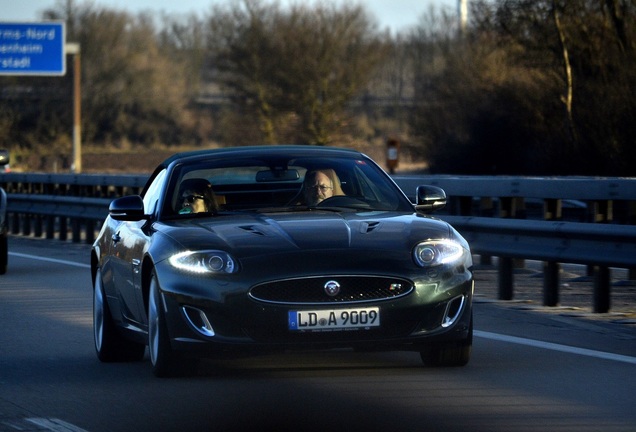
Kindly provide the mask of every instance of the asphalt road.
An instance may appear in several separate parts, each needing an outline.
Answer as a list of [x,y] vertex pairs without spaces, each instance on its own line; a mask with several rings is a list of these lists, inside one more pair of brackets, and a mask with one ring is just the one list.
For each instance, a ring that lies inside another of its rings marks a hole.
[[597,320],[494,301],[483,293],[493,292],[494,281],[482,275],[478,278],[475,314],[476,335],[472,360],[466,368],[424,368],[415,353],[310,352],[236,359],[205,360],[196,376],[173,379],[158,379],[151,375],[149,361],[124,364],[101,364],[95,356],[92,337],[92,300],[87,245],[11,237],[8,273],[0,277],[0,431],[56,431],[60,432],[151,431],[382,431],[386,430],[419,431],[636,431],[636,326],[628,322]]

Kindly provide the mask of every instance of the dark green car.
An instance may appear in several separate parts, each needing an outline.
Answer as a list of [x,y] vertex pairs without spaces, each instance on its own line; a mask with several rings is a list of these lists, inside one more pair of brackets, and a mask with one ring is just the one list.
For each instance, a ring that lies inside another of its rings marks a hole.
[[106,220],[91,252],[94,293],[94,326],[96,354],[103,361],[141,360],[148,345],[153,372],[160,377],[191,369],[200,357],[232,352],[307,349],[407,350],[419,352],[426,365],[463,366],[470,360],[473,327],[472,312],[473,287],[472,260],[468,243],[447,223],[426,214],[444,206],[447,199],[442,189],[422,185],[416,190],[417,202],[413,204],[393,181],[373,160],[357,151],[316,146],[263,146],[221,149],[177,154],[163,162],[154,172],[140,196],[125,196],[112,202]]

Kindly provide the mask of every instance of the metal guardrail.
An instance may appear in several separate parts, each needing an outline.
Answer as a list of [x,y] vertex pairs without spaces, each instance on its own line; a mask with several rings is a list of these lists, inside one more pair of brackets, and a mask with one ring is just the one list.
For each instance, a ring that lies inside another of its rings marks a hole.
[[603,178],[581,177],[553,177],[547,178],[533,177],[483,176],[420,175],[395,175],[394,179],[404,191],[414,190],[420,184],[428,184],[442,187],[449,196],[500,197],[516,197],[550,199],[594,200],[636,200],[636,178]]
[[456,228],[466,238],[475,254],[484,254],[493,256],[603,266],[625,268],[636,266],[636,226],[617,225],[506,219],[499,219],[479,217],[447,216],[443,218]]
[[53,174],[29,173],[0,173],[0,186],[9,194],[8,211],[10,215],[9,230],[12,234],[33,235],[37,237],[45,236],[50,239],[68,240],[70,230],[72,241],[92,243],[95,238],[96,231],[108,213],[108,206],[111,200],[120,196],[140,193],[149,175]]
[[57,232],[59,240],[67,240],[68,234],[69,220],[72,234],[72,240],[79,243],[82,239],[91,244],[95,238],[95,231],[99,223],[103,222],[108,214],[108,207],[111,199],[48,195],[20,194],[10,194],[8,199],[7,212],[11,215],[10,230],[13,234],[34,235],[41,238],[45,232],[48,239],[54,239]]
[[589,272],[594,278],[593,311],[606,313],[610,308],[610,267],[628,268],[631,281],[636,279],[636,187],[636,178],[590,178],[586,177],[540,178],[465,176],[393,176],[396,183],[410,196],[419,184],[435,185],[444,189],[449,197],[447,214],[438,216],[448,221],[468,240],[474,252],[482,255],[482,260],[488,263],[490,256],[499,256],[499,299],[511,300],[513,296],[514,268],[519,259],[535,259],[544,261],[543,303],[547,306],[556,306],[559,301],[559,284],[560,263],[578,263],[588,265]]
[[109,198],[95,198],[64,196],[39,195],[25,194],[11,194],[9,202],[8,211],[12,213],[54,216],[71,218],[88,219],[97,221],[104,220],[108,214],[108,207],[111,201]]
[[[418,185],[429,184],[443,187],[449,196],[448,212],[436,214],[439,218],[450,222],[469,242],[474,253],[486,260],[492,256],[499,257],[499,299],[512,300],[515,259],[532,259],[546,262],[544,274],[544,304],[550,306],[558,305],[559,263],[576,263],[588,265],[594,270],[594,312],[607,312],[610,307],[610,267],[636,269],[636,179],[596,179],[578,178],[556,179],[533,179],[497,177],[393,176],[396,182],[408,195],[413,196]],[[9,193],[8,208],[11,218],[10,231],[14,234],[42,236],[67,240],[69,228],[74,242],[93,242],[96,230],[107,215],[109,201],[116,197],[140,192],[148,176],[16,174],[0,174],[0,185]],[[575,221],[562,221],[564,201],[574,199]],[[532,199],[534,207],[533,217],[544,220],[529,220],[528,204]],[[615,218],[615,210],[620,207],[620,218]]]
[[514,259],[528,259],[544,261],[543,304],[547,306],[557,306],[559,302],[559,284],[560,263],[575,263],[589,265],[593,271],[594,280],[593,311],[603,313],[610,311],[611,276],[610,267],[636,269],[636,225],[619,225],[490,218],[478,217],[447,216],[442,218],[452,224],[468,241],[474,254],[499,257],[499,298],[503,300],[513,300]]

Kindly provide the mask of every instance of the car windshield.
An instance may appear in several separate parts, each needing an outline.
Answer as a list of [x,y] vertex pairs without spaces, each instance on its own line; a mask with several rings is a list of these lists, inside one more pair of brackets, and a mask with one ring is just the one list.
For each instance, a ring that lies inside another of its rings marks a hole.
[[376,211],[413,210],[409,202],[384,172],[368,159],[353,158],[298,158],[282,160],[249,157],[249,158],[199,160],[195,162],[184,162],[176,166],[171,177],[164,208],[164,217],[199,214],[219,214],[242,211],[283,211],[287,212],[319,208],[336,211]]

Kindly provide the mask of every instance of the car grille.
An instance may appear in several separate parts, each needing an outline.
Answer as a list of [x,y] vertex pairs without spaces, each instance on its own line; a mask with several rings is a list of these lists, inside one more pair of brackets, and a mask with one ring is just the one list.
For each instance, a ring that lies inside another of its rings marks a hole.
[[[368,276],[335,276],[331,277],[301,278],[276,281],[257,285],[251,289],[250,294],[252,298],[260,301],[272,303],[291,304],[359,303],[393,299],[407,295],[413,290],[413,283],[405,279]],[[331,292],[331,296],[328,292],[327,285],[334,286],[333,281],[338,285],[337,293]]]

